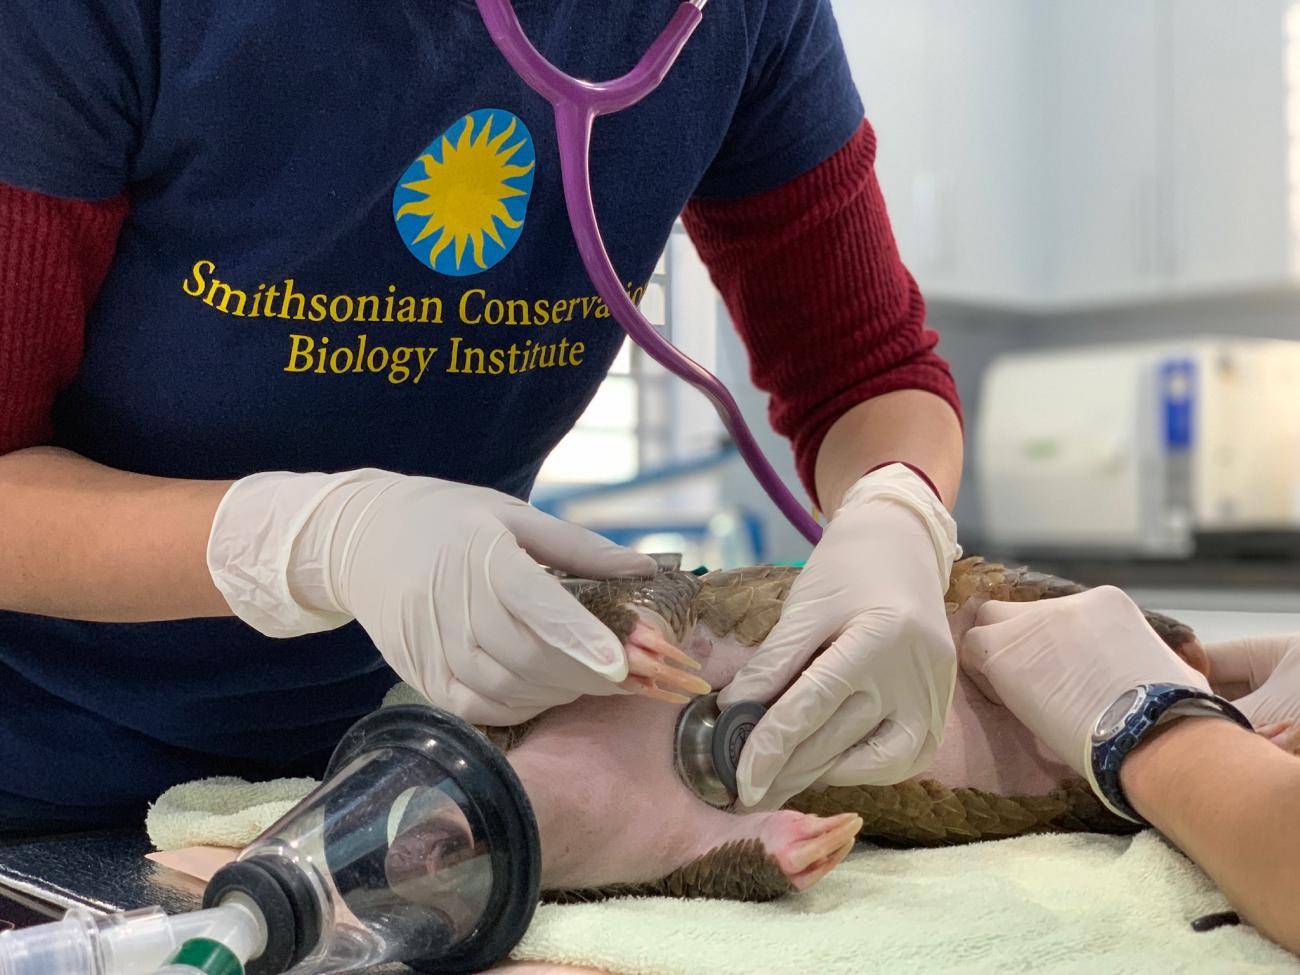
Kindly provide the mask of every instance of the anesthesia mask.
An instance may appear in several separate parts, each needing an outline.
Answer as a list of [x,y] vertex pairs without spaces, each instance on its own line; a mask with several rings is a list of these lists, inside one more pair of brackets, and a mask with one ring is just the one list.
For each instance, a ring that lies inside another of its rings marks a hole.
[[455,973],[481,971],[501,960],[521,938],[536,907],[540,877],[540,850],[536,823],[521,785],[502,755],[484,737],[453,715],[419,706],[382,709],[352,726],[333,754],[323,784],[211,879],[203,902],[214,906],[231,892],[243,892],[266,911],[270,938],[265,962],[250,965],[248,975],[270,975],[304,963],[308,971],[338,971],[400,960],[423,972]]
[[[0,936],[0,975],[182,973],[269,975],[347,971],[400,961],[423,973],[481,972],[506,957],[524,934],[538,902],[541,860],[537,824],[520,782],[499,751],[464,721],[431,707],[409,706],[383,709],[354,724],[335,750],[322,784],[210,879],[200,913],[168,917],[155,910],[91,921],[80,917]],[[158,926],[175,928],[165,949],[144,946],[147,925],[152,945],[159,941]],[[60,925],[61,955],[37,959]],[[201,918],[215,921],[196,935]]]

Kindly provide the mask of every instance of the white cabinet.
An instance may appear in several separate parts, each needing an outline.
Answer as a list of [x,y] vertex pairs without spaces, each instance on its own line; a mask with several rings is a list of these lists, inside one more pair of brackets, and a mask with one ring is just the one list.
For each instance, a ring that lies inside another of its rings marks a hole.
[[999,302],[1014,301],[1032,286],[1036,214],[1020,201],[1041,198],[1035,186],[1040,169],[1039,148],[1025,128],[1024,92],[1038,85],[1029,53],[1037,0],[982,0],[977,5],[957,0],[835,0],[835,11],[865,108],[878,137],[877,170],[902,255],[928,297]]
[[1121,12],[1113,1],[1054,3],[1053,46],[1057,55],[1049,136],[1058,156],[1055,191],[1059,233],[1045,295],[1051,303],[1064,306],[1156,299],[1231,290],[1273,289],[1288,284],[1290,265],[1286,58],[1288,54],[1284,0],[1258,0],[1237,4],[1214,0],[1125,0]]
[[1159,119],[1156,49],[1158,0],[1127,0],[1119,17],[1104,4],[1072,2],[1050,4],[1049,48],[1054,54],[1050,75],[1043,79],[1047,91],[1044,136],[1051,149],[1051,161],[1045,175],[1050,184],[1049,206],[1043,216],[1049,231],[1042,299],[1067,303],[1087,301],[1098,295],[1138,296],[1154,289],[1163,261],[1161,219],[1168,205],[1168,188],[1160,178],[1157,138]]
[[980,0],[835,0],[836,12],[863,99],[880,139],[878,170],[904,257],[929,297],[1045,312],[1226,291],[1274,290],[1299,283],[1292,237],[1300,209],[1299,127],[1300,87],[1300,6],[1289,0]]
[[951,294],[982,303],[1005,303],[1036,292],[1039,286],[1043,208],[1047,201],[1042,173],[1047,163],[1047,145],[1035,136],[1036,101],[1032,93],[1042,85],[1034,39],[1040,29],[1042,0],[930,0],[932,46],[927,65],[933,77],[934,100],[923,117],[933,129],[934,214],[941,247],[937,264],[928,272],[918,271],[930,293]]
[[1168,48],[1168,86],[1164,100],[1168,126],[1165,167],[1173,193],[1170,211],[1171,279],[1179,290],[1202,290],[1283,284],[1290,272],[1289,157],[1286,12],[1290,4],[1275,0],[1226,3],[1221,0],[1164,0],[1167,24],[1163,35]]

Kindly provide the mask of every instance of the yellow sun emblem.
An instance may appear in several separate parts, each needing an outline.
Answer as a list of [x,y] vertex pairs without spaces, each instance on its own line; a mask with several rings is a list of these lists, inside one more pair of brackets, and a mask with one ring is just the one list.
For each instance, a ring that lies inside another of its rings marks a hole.
[[533,183],[535,153],[532,138],[522,121],[505,110],[485,109],[468,114],[448,128],[409,166],[394,194],[394,218],[400,235],[412,253],[433,269],[449,275],[472,275],[496,265],[513,247],[521,234]]

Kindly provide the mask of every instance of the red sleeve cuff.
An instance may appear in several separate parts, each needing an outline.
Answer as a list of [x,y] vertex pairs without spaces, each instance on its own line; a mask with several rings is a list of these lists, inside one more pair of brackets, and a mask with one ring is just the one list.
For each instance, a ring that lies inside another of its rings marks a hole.
[[774,430],[792,440],[801,481],[815,500],[814,470],[818,451],[828,430],[845,411],[868,399],[901,389],[919,389],[939,395],[961,416],[960,400],[947,363],[935,350],[939,335],[925,327],[925,305],[917,285],[901,262],[874,171],[875,136],[865,120],[853,138],[832,157],[783,187],[740,200],[691,202],[682,217],[749,350],[753,383],[770,394],[769,414]]
[[125,196],[93,202],[56,198],[0,183],[0,454],[50,441],[52,434],[52,413],[55,396],[76,375],[82,355],[85,321],[112,260],[117,238],[128,208]]

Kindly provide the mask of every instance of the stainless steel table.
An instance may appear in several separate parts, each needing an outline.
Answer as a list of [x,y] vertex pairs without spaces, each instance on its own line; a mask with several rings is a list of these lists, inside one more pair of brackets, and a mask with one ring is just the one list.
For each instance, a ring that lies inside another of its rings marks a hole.
[[8,917],[6,900],[46,919],[59,917],[70,907],[83,907],[101,913],[158,905],[171,914],[197,909],[201,900],[201,885],[144,859],[152,848],[143,830],[124,830],[60,835],[13,842],[0,841],[0,917]]

